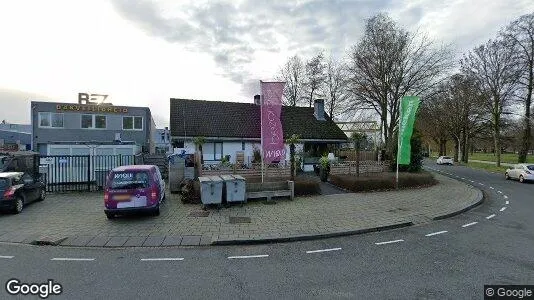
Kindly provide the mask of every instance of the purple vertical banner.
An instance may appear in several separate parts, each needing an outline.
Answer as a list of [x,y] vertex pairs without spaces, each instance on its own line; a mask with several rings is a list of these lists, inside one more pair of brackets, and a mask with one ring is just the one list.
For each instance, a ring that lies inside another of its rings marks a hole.
[[260,81],[262,98],[261,112],[262,124],[262,146],[264,162],[267,163],[271,163],[275,161],[285,161],[285,150],[283,134],[283,130],[280,117],[281,113],[283,90],[286,82],[266,82]]

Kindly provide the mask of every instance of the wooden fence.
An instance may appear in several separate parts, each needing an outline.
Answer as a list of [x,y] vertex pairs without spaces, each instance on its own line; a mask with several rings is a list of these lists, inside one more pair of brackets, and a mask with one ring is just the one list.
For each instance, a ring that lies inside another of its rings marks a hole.
[[[254,163],[246,165],[242,164],[236,164],[223,166],[221,165],[209,165],[207,164],[203,165],[200,176],[225,175],[240,175],[244,177],[261,177],[261,164]],[[290,177],[290,167],[289,163],[282,162],[278,164],[265,164],[264,169],[264,177]]]
[[[371,173],[378,173],[385,172],[389,171],[390,165],[388,161],[380,162],[369,160],[360,161],[359,172],[360,174]],[[356,161],[344,161],[346,162],[332,163],[330,167],[330,175],[346,174],[351,175],[356,173],[356,165],[357,165]]]
[[[335,154],[342,159],[350,162],[358,160],[357,159],[357,155],[356,150],[352,149],[348,150],[340,150]],[[376,161],[377,159],[377,153],[373,151],[360,151],[359,156],[360,154],[360,161]]]

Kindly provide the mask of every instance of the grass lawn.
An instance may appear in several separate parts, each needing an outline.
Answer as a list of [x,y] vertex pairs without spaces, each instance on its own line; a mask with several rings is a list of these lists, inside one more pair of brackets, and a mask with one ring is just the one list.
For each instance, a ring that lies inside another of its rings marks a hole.
[[[496,156],[492,153],[475,153],[469,155],[469,160],[475,160],[492,161],[496,161]],[[501,154],[501,162],[506,163],[510,163],[514,164],[517,163],[518,155],[516,154],[510,154],[506,153],[508,154]],[[530,163],[534,163],[534,156],[530,155],[531,156],[527,156],[527,162]]]
[[507,169],[507,167],[497,167],[496,165],[484,163],[470,162],[467,164],[463,163],[459,164],[465,166],[475,169],[479,169],[501,174],[505,175],[504,174]]

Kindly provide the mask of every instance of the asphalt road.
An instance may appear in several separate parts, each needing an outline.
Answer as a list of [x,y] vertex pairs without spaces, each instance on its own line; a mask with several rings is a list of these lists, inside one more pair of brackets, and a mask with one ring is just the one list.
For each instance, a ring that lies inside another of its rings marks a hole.
[[5,283],[12,277],[26,283],[46,282],[49,278],[63,285],[63,294],[49,298],[84,299],[137,299],[141,298],[166,299],[345,299],[483,299],[484,284],[534,284],[534,185],[504,180],[504,176],[457,166],[438,166],[427,162],[428,167],[446,172],[452,176],[482,189],[488,195],[482,205],[470,211],[448,219],[390,231],[314,241],[248,246],[208,247],[203,248],[111,249],[48,247],[0,244],[0,280],[3,286],[0,298],[6,298]]

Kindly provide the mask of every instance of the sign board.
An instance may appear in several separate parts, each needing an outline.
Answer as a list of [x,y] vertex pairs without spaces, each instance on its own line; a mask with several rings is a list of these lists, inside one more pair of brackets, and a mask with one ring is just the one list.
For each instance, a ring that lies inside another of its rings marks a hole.
[[65,158],[60,158],[59,161],[60,164],[66,164],[67,163],[67,159]]
[[54,164],[54,158],[52,157],[47,157],[45,158],[41,158],[40,160],[40,164],[43,165],[50,165]]
[[56,107],[57,111],[71,111],[88,112],[111,113],[128,113],[128,108],[124,107],[109,106],[91,105],[75,105],[71,104],[61,105],[57,104]]
[[111,103],[107,103],[105,102],[108,96],[109,95],[98,94],[78,93],[78,102],[79,104],[90,105],[112,105]]

